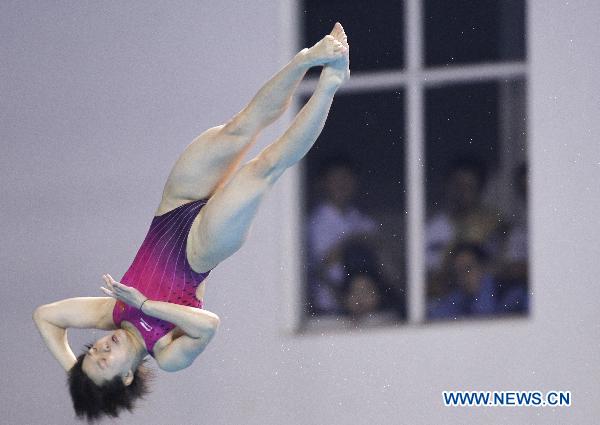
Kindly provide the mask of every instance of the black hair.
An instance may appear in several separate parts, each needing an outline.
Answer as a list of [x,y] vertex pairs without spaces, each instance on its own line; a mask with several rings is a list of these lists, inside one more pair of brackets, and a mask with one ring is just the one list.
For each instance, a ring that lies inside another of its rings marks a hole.
[[321,159],[318,164],[317,169],[317,176],[322,178],[326,176],[332,169],[337,168],[344,168],[351,171],[354,174],[358,174],[360,170],[357,161],[353,159],[346,153],[341,152],[334,155],[329,155]]
[[487,181],[488,167],[486,163],[482,159],[475,156],[463,156],[454,159],[447,164],[445,176],[446,180],[459,171],[467,171],[472,173],[478,178],[480,189],[484,187]]
[[99,419],[104,416],[118,417],[123,409],[130,411],[135,407],[135,401],[149,392],[148,382],[152,377],[152,372],[146,365],[147,359],[142,361],[134,373],[134,378],[130,385],[126,386],[119,375],[99,386],[83,371],[82,367],[86,352],[77,357],[77,362],[68,372],[68,385],[76,416],[81,419],[86,418],[89,423]]
[[454,246],[452,250],[453,257],[456,257],[463,252],[467,252],[473,254],[476,258],[479,263],[486,263],[489,259],[489,255],[487,251],[477,242],[463,241],[458,241]]
[[358,276],[362,275],[371,279],[380,298],[380,304],[377,310],[386,310],[390,309],[395,310],[400,317],[404,317],[404,304],[401,297],[394,288],[387,283],[383,275],[382,270],[378,267],[375,252],[369,245],[359,240],[351,240],[346,243],[342,249],[342,259],[344,266],[345,277],[341,286],[338,290],[338,295],[341,299],[345,299],[349,295],[353,280]]

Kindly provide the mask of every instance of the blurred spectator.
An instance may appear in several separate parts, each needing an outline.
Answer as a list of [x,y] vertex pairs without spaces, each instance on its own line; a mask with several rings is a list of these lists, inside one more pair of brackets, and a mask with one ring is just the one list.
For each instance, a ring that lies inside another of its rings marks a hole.
[[389,312],[399,318],[405,318],[403,299],[397,292],[396,288],[387,284],[380,268],[372,251],[361,241],[352,241],[344,245],[342,257],[346,273],[338,294],[341,310],[345,314],[357,321],[372,317],[372,313]]
[[502,221],[500,212],[488,209],[482,203],[482,192],[486,182],[486,169],[483,163],[474,158],[461,158],[450,163],[449,169],[445,180],[447,185],[445,193],[446,198],[442,208],[429,219],[426,226],[426,260],[427,268],[431,279],[431,274],[439,271],[450,246],[456,241],[462,241],[477,244],[483,248],[487,254],[493,255],[497,252]]
[[452,248],[446,258],[443,273],[443,289],[435,296],[430,296],[427,307],[427,317],[431,319],[452,318],[464,316],[477,316],[495,314],[497,306],[496,282],[489,269],[488,258],[484,250],[479,245],[468,242],[461,242]]
[[528,305],[527,289],[528,273],[528,237],[527,214],[527,167],[524,163],[515,168],[513,178],[513,186],[516,192],[515,202],[510,220],[510,225],[504,243],[502,258],[497,274],[500,282],[500,295],[501,299],[499,310],[503,312],[526,312]]
[[343,311],[338,295],[348,274],[346,260],[353,256],[348,255],[348,246],[361,246],[360,251],[370,253],[366,236],[374,234],[376,223],[371,217],[359,210],[354,201],[357,187],[356,166],[349,158],[337,156],[323,162],[319,171],[322,198],[310,214],[308,225],[309,267],[309,298],[312,312],[316,314],[337,314]]

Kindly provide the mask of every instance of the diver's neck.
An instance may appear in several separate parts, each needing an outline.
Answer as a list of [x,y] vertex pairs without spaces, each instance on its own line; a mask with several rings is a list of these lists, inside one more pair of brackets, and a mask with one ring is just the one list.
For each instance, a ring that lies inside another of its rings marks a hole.
[[137,328],[127,321],[121,321],[121,328],[127,332],[134,346],[135,353],[139,360],[145,357],[148,353],[146,349],[145,342],[141,334]]

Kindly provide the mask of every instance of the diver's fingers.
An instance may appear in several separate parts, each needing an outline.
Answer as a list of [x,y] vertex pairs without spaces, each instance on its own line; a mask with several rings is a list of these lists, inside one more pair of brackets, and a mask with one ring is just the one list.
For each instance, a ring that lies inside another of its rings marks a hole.
[[113,288],[113,283],[110,279],[107,274],[105,274],[102,276],[108,288],[112,290]]
[[107,295],[113,298],[117,298],[115,294],[115,293],[104,287],[100,287],[101,290]]

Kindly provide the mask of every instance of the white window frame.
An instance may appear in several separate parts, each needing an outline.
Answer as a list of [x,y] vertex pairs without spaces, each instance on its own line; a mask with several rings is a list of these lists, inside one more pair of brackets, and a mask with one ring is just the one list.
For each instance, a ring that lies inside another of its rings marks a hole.
[[[425,219],[425,172],[424,161],[425,151],[424,104],[425,92],[427,88],[455,83],[476,82],[493,80],[526,79],[528,74],[528,61],[507,61],[470,65],[459,65],[425,68],[423,0],[404,0],[405,52],[405,67],[399,70],[354,73],[346,84],[340,89],[341,93],[365,92],[371,90],[394,89],[402,88],[405,93],[405,141],[406,145],[405,164],[407,188],[406,206],[407,210],[406,236],[407,274],[407,322],[414,325],[424,322],[426,309],[425,288],[425,241],[424,237]],[[298,167],[289,176],[286,186],[293,194],[285,205],[283,244],[286,254],[282,259],[281,271],[284,282],[284,322],[286,330],[295,332],[299,330],[303,320],[303,278],[305,271],[302,265],[303,232],[302,214],[302,168]],[[283,17],[289,35],[297,41],[289,46],[297,46],[301,31],[301,18],[300,2],[289,1],[282,7]],[[307,78],[298,88],[298,95],[310,95],[316,86],[316,78]],[[349,34],[350,44],[353,37]]]

